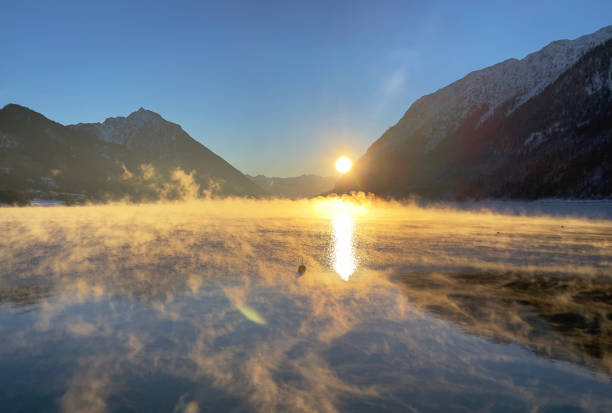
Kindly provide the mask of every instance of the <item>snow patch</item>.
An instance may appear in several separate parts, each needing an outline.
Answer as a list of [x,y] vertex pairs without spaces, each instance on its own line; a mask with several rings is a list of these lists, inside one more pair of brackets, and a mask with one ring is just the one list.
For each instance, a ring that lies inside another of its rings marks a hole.
[[591,122],[591,120],[589,119],[585,119],[587,120],[577,122],[576,124],[576,128],[579,129],[588,126]]
[[610,91],[612,91],[612,58],[611,56],[609,67],[609,69],[607,81],[607,86]]
[[56,182],[53,178],[44,176],[42,177],[40,177],[40,181],[47,186],[57,188],[58,186]]
[[[612,38],[612,26],[608,26],[592,34],[583,36],[574,40],[562,40],[553,42],[536,52],[530,54],[521,60],[511,59],[469,74],[463,78],[439,90],[433,94],[422,97],[411,106],[397,126],[401,131],[401,137],[408,138],[427,123],[436,124],[436,129],[430,131],[428,141],[424,148],[425,153],[429,152],[451,133],[469,116],[479,109],[485,111],[478,122],[479,126],[503,106],[507,104],[506,117],[521,105],[539,94],[590,50]],[[612,79],[608,85],[612,86]]]
[[528,138],[524,141],[523,145],[526,146],[531,146],[529,145],[538,146],[543,140],[543,133],[538,131],[539,132],[534,132],[530,134]]
[[116,117],[108,118],[102,123],[78,124],[73,127],[89,130],[99,139],[105,142],[123,145],[130,147],[135,144],[150,144],[157,145],[171,141],[177,141],[177,135],[181,132],[180,126],[173,123],[165,121],[159,114],[142,108],[137,111],[132,113],[126,117]]
[[52,199],[48,199],[34,198],[29,202],[30,206],[47,207],[55,206],[59,206],[66,205],[64,201]]
[[8,134],[3,132],[0,132],[0,148],[7,148],[9,149],[17,146],[17,142],[15,138]]
[[604,82],[599,73],[600,72],[596,72],[592,78],[591,78],[589,83],[587,84],[585,88],[588,95],[592,95],[600,90],[604,86]]
[[549,139],[556,134],[560,134],[567,129],[558,122],[556,122],[543,131],[538,131],[531,133],[527,139],[523,143],[524,146],[529,146],[536,147],[540,145]]

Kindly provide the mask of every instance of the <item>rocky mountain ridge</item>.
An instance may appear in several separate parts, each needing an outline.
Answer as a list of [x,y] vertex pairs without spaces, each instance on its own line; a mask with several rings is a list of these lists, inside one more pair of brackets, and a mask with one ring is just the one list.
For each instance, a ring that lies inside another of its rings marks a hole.
[[510,59],[496,65],[471,73],[462,79],[416,101],[398,123],[384,133],[355,165],[352,172],[340,180],[334,189],[338,192],[360,190],[398,197],[414,194],[434,198],[493,197],[522,198],[559,197],[580,198],[612,196],[611,136],[612,100],[612,25],[574,40],[556,41],[521,60]]
[[0,191],[7,191],[14,198],[18,193],[23,198],[39,196],[97,200],[119,199],[152,200],[163,198],[175,199],[187,196],[224,195],[247,196],[261,196],[267,194],[223,159],[189,136],[179,125],[167,121],[157,114],[142,108],[126,117],[109,118],[104,123],[61,125],[28,108],[10,103],[0,110]]

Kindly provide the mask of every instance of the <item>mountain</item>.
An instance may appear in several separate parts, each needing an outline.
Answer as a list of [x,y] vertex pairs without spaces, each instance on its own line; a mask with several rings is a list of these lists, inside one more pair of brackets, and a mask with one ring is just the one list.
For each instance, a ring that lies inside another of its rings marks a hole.
[[266,193],[228,163],[191,137],[178,125],[164,120],[160,115],[142,108],[126,117],[108,118],[103,123],[68,125],[61,125],[28,108],[10,103],[0,110],[0,195],[11,200],[38,196],[64,198],[69,201],[88,199],[95,200],[116,199],[149,200],[163,198],[175,199],[187,196],[201,196],[205,194],[260,196]]
[[612,25],[591,34],[572,40],[556,41],[520,60],[511,59],[472,73],[432,94],[424,96],[414,102],[401,119],[369,147],[365,155],[356,162],[351,172],[339,180],[334,190],[340,192],[359,190],[399,197],[415,194],[429,198],[501,197],[513,198],[567,197],[571,198],[612,197]]
[[267,177],[263,175],[252,176],[246,175],[250,180],[273,195],[282,198],[289,198],[293,199],[317,196],[332,190],[338,178],[333,176],[324,177],[316,175],[303,175],[296,177],[283,178],[273,177]]

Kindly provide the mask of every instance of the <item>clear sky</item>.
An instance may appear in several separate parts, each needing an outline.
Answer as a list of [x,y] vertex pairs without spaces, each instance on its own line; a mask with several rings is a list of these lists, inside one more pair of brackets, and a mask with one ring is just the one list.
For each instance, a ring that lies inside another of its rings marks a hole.
[[342,153],[356,159],[421,96],[453,82],[469,72],[512,57],[521,58],[554,40],[576,38],[612,23],[612,1],[577,0],[573,1],[330,1],[133,1],[0,1],[0,107],[9,102],[25,105],[61,123],[98,122],[110,116],[125,116],[142,106],[159,113],[165,118],[181,125],[189,134],[245,173],[273,176],[292,176],[304,173],[333,174],[333,161]]

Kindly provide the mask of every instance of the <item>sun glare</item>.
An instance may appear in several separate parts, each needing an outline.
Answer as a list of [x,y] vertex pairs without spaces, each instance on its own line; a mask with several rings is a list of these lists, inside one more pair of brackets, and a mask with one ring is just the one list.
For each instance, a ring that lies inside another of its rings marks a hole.
[[354,250],[353,239],[354,225],[354,221],[349,211],[343,211],[336,214],[332,222],[333,232],[333,255],[332,259],[333,267],[336,272],[344,281],[348,281],[355,270],[357,265]]
[[339,172],[343,174],[347,172],[351,169],[352,163],[350,159],[344,156],[342,156],[337,160],[336,164],[336,168]]

